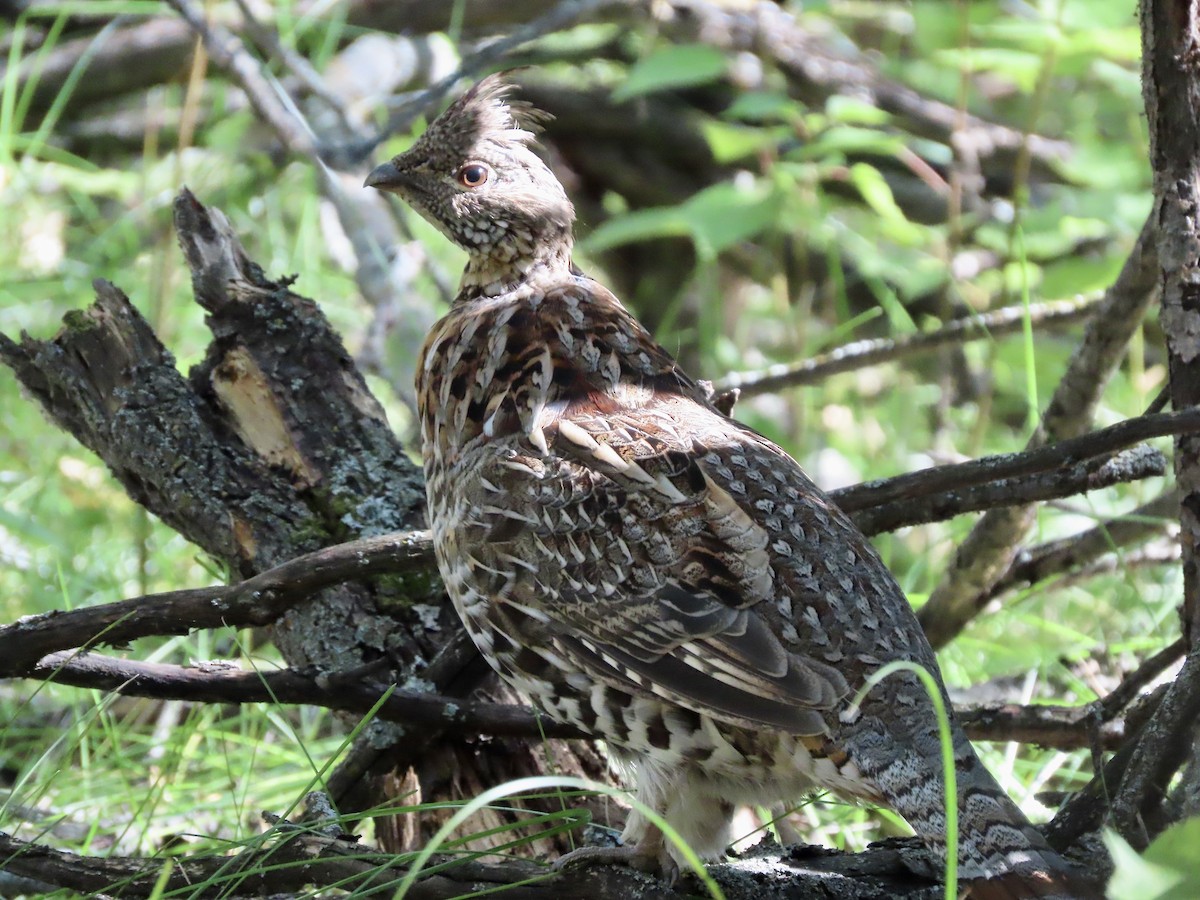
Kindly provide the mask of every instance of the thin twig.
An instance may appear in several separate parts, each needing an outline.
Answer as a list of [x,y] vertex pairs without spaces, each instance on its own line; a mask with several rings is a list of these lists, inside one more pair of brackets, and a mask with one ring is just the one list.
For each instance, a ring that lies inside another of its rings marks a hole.
[[932,331],[918,334],[851,342],[800,362],[773,366],[759,372],[732,373],[715,384],[716,391],[740,390],[743,396],[752,396],[815,383],[833,375],[881,364],[932,350],[943,346],[1016,333],[1022,330],[1027,317],[1032,324],[1041,328],[1059,327],[1087,319],[1098,303],[1098,298],[1081,298],[1074,300],[1055,301],[1031,305],[1006,307],[982,314],[953,320]]
[[191,0],[167,0],[170,4],[202,39],[206,50],[215,65],[229,73],[245,92],[256,114],[281,140],[290,151],[316,161],[320,158],[316,137],[285,92],[277,84],[248,51],[239,38],[225,27],[208,21],[202,9]]
[[976,598],[975,604],[980,607],[1003,593],[1022,588],[1063,572],[1084,567],[1102,556],[1166,533],[1170,518],[1174,519],[1178,509],[1179,498],[1177,492],[1171,491],[1134,510],[1079,533],[1023,551],[1010,567],[1007,573],[993,585],[992,589]]
[[[188,666],[117,659],[96,654],[52,653],[28,670],[27,677],[85,688],[105,690],[129,696],[208,703],[256,703],[301,704],[360,713],[369,712],[389,688],[359,671],[312,676],[290,669],[270,671],[244,671],[234,664],[220,661],[198,663]],[[585,738],[582,730],[541,717],[533,709],[509,704],[478,702],[416,690],[396,689],[383,701],[378,714],[382,719],[438,728],[459,734],[504,736]]]
[[1036,135],[1024,136],[1020,131],[961,112],[952,105],[923,94],[885,76],[866,54],[841,43],[836,46],[808,31],[783,7],[768,0],[735,4],[712,3],[705,0],[665,0],[651,8],[668,10],[668,15],[660,15],[663,30],[676,41],[699,40],[730,52],[748,52],[771,61],[789,81],[793,94],[819,109],[830,95],[851,94],[880,109],[887,111],[904,130],[949,144],[952,139],[981,160],[1001,153],[1009,159],[1026,140],[1031,154],[1048,170],[1072,152],[1069,143]]
[[1143,849],[1163,825],[1155,813],[1165,798],[1165,787],[1186,758],[1189,742],[1188,738],[1200,716],[1200,651],[1192,651],[1162,701],[1139,736],[1126,775],[1112,800],[1111,817],[1119,832],[1137,849]]
[[1119,556],[1115,554],[1100,558],[1066,572],[1058,573],[1053,582],[1055,589],[1062,590],[1073,586],[1085,584],[1099,577],[1117,575],[1124,577],[1137,570],[1148,568],[1178,567],[1181,557],[1179,544],[1142,548],[1125,552]]
[[320,74],[305,57],[283,43],[279,38],[278,32],[259,21],[255,15],[248,0],[236,0],[246,32],[265,56],[278,58],[311,94],[321,100],[327,108],[336,118],[345,135],[350,136],[355,134],[355,128],[346,114],[344,101],[330,89]]
[[1135,671],[1126,676],[1119,685],[1104,697],[1097,701],[1101,718],[1107,720],[1116,716],[1131,704],[1156,680],[1169,668],[1183,658],[1186,648],[1186,643],[1182,637],[1171,644],[1144,660]]

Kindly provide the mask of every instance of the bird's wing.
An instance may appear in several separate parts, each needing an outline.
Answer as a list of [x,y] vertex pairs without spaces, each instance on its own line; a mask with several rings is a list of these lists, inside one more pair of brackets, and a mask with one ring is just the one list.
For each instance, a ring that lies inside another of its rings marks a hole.
[[[767,726],[801,735],[825,732],[824,715],[848,693],[846,681],[834,667],[803,652],[794,636],[798,625],[784,616],[806,598],[790,597],[783,603],[768,546],[770,536],[722,481],[719,453],[693,443],[672,409],[658,415],[645,406],[635,410],[607,410],[603,413],[554,411],[542,430],[552,455],[526,488],[538,494],[536,519],[515,530],[490,535],[493,552],[540,563],[498,592],[497,617],[511,616],[500,631],[526,630],[521,640],[540,643],[595,679],[625,691],[654,694],[725,721],[752,728]],[[764,465],[796,464],[782,454],[761,460]],[[496,537],[525,544],[505,552],[495,544]],[[731,442],[726,452],[755,452]],[[523,630],[511,620],[514,611],[526,622]]]

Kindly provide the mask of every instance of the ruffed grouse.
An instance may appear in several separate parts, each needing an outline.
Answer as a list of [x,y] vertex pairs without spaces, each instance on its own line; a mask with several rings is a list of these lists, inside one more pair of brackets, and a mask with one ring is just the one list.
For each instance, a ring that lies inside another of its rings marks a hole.
[[[901,671],[874,687],[856,712],[849,702],[868,676],[892,660],[910,660],[937,674],[936,660],[902,591],[861,533],[780,447],[715,409],[708,390],[684,373],[612,294],[571,263],[573,208],[557,178],[530,148],[539,114],[506,98],[507,84],[494,75],[477,84],[432,123],[411,149],[372,171],[365,184],[397,193],[470,255],[458,295],[426,340],[416,376],[430,519],[441,576],[473,640],[495,670],[543,710],[602,739],[636,769],[638,797],[661,814],[704,859],[722,856],[734,804],[788,801],[819,787],[895,808],[939,856],[945,853],[945,807],[939,744],[932,704],[915,675]],[[977,897],[1072,897],[1067,864],[1052,851],[984,768],[961,731],[955,729],[961,873]],[[629,861],[675,873],[683,857],[656,829],[634,813],[623,835]]]

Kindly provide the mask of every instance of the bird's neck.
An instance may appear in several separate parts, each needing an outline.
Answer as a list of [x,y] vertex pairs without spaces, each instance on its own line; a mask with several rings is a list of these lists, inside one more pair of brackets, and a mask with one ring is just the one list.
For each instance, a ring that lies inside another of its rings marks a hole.
[[476,250],[471,253],[462,277],[459,294],[460,298],[495,296],[511,291],[529,281],[553,280],[557,277],[569,277],[573,271],[571,257],[572,243],[567,241],[531,243],[527,244],[507,243],[485,250]]

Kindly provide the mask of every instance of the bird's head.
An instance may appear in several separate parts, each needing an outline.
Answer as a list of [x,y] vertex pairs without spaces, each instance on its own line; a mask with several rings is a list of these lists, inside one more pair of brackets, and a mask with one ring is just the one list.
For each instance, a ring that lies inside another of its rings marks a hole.
[[492,75],[477,83],[436,119],[410,149],[376,168],[367,177],[365,185],[396,193],[470,255],[463,285],[494,293],[519,281],[537,264],[569,268],[574,208],[553,172],[529,147],[546,116],[523,104],[506,99],[511,87],[500,75]]

